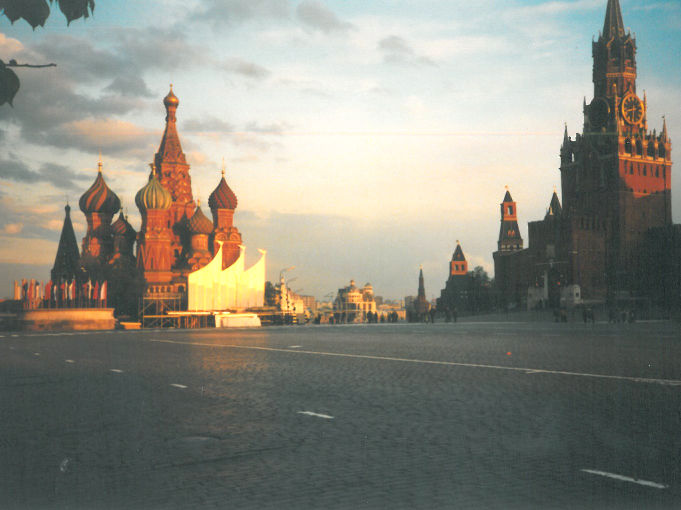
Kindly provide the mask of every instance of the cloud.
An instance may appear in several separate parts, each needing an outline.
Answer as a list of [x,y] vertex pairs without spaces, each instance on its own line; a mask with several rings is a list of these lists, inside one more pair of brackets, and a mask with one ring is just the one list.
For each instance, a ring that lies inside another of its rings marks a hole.
[[154,95],[148,88],[144,80],[139,76],[117,76],[104,90],[118,93],[124,96],[137,97],[151,97]]
[[9,223],[4,225],[1,232],[7,234],[15,234],[20,233],[23,229],[23,224],[21,223]]
[[353,28],[352,24],[339,19],[334,12],[327,8],[323,3],[318,0],[303,0],[298,6],[296,10],[296,14],[298,18],[305,26],[325,33],[338,32],[344,32]]
[[432,60],[424,56],[417,55],[414,50],[405,39],[399,36],[392,35],[379,40],[378,47],[383,54],[384,60],[387,63],[403,65],[435,65]]
[[259,19],[277,19],[288,18],[290,14],[289,0],[202,0],[201,7],[197,9],[193,17],[201,20],[210,22],[216,28],[220,28],[225,25],[236,24]]
[[154,145],[160,137],[159,133],[147,130],[129,122],[110,118],[100,119],[94,117],[70,122],[63,125],[57,130],[53,130],[43,137],[44,141],[57,147],[69,147],[88,152],[95,152],[102,151],[109,155],[131,155],[145,156],[154,151]]
[[188,132],[209,132],[226,133],[233,132],[235,129],[231,123],[215,117],[206,116],[199,119],[196,118],[187,120],[182,123],[182,130]]
[[73,189],[76,185],[74,181],[86,177],[86,175],[81,173],[75,172],[65,166],[52,163],[45,163],[41,165],[37,171],[32,170],[24,163],[17,159],[15,155],[10,153],[10,159],[0,160],[0,179],[5,179],[17,182],[29,183],[42,182],[48,182],[57,187],[63,189]]
[[255,63],[236,58],[232,58],[227,60],[221,67],[230,73],[238,74],[253,79],[266,79],[271,73],[269,70]]
[[16,263],[32,265],[52,264],[55,258],[58,242],[41,239],[0,236],[0,263]]
[[246,125],[246,131],[260,134],[281,135],[286,131],[291,129],[290,125],[284,122],[273,123],[269,124],[262,125],[256,122],[251,122]]

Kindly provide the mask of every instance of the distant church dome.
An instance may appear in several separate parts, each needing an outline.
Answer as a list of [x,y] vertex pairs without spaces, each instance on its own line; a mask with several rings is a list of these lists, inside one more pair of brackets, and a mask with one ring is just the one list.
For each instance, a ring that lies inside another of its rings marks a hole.
[[229,209],[233,210],[236,209],[238,203],[236,195],[231,189],[226,182],[223,173],[223,177],[216,188],[209,197],[208,204],[211,210],[224,209]]
[[119,197],[106,185],[100,168],[100,170],[92,186],[80,197],[79,206],[83,213],[107,213],[112,215],[119,211],[121,205]]
[[204,214],[199,205],[192,216],[189,220],[189,229],[192,234],[203,234],[208,235],[212,233],[213,229],[213,224]]
[[172,196],[161,184],[158,180],[155,175],[152,175],[146,185],[139,190],[135,198],[135,202],[140,211],[145,211],[151,209],[169,209],[172,204]]
[[164,99],[163,102],[166,107],[167,107],[171,106],[178,107],[179,103],[179,99],[174,94],[172,89],[172,85],[170,85],[170,90],[168,94]]
[[125,218],[122,212],[119,215],[119,216],[115,222],[111,226],[114,236],[119,236],[124,237],[135,238],[136,234],[135,230]]

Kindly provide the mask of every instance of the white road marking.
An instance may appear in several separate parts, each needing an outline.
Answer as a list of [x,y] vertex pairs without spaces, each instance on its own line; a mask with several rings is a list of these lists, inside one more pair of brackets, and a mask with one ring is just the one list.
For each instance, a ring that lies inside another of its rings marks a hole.
[[68,363],[72,364],[76,362],[75,361],[71,359],[66,359],[65,362]]
[[20,336],[17,334],[12,334],[11,336],[12,338],[16,338]]
[[34,356],[40,356],[40,353],[38,352],[34,353],[33,352]]
[[298,414],[306,415],[326,419],[334,419],[334,417],[329,415],[321,414],[309,411],[298,411]]
[[123,370],[119,369],[110,369],[111,372],[118,373],[123,373]]
[[180,384],[172,383],[169,385],[171,386],[182,389],[186,389],[188,387]]
[[670,386],[681,386],[681,380],[648,378],[601,374],[597,374],[563,371],[493,365],[443,361],[424,360],[403,358],[364,355],[316,351],[298,350],[242,345],[225,345],[194,342],[186,342],[169,340],[149,339],[150,342],[219,348],[254,350],[298,354],[373,360],[403,362],[433,365],[490,369],[526,373],[531,372],[557,375],[603,379],[655,384]]
[[644,486],[660,489],[665,489],[669,486],[645,480],[638,479],[616,474],[597,470],[585,469],[580,470],[582,471],[591,474],[610,478],[615,479],[620,481],[624,481]]
[[65,458],[60,464],[59,468],[62,473],[66,473],[67,469],[68,471],[68,466],[70,462],[70,460],[69,458]]
[[289,349],[298,349],[303,347],[300,345],[291,345],[293,346],[288,346]]
[[0,335],[0,338],[4,338],[5,336],[4,335]]

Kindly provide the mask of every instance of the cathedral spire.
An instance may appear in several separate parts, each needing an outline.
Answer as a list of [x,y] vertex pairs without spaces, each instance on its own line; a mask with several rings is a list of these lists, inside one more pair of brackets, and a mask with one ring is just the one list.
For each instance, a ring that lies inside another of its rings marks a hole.
[[185,156],[182,150],[176,125],[176,112],[179,105],[179,100],[174,94],[171,83],[169,92],[163,100],[167,115],[166,118],[166,126],[156,158],[156,166],[160,168],[162,163],[179,163],[186,164]]
[[624,36],[624,27],[621,9],[619,2],[619,0],[608,0],[603,31],[603,37],[606,41],[618,36]]
[[65,216],[54,265],[51,271],[51,278],[53,282],[64,281],[70,281],[77,276],[79,268],[79,252],[75,234],[70,216],[71,207],[67,204],[65,207]]
[[418,297],[420,299],[425,299],[425,293],[424,278],[423,273],[422,266],[420,266],[419,280]]

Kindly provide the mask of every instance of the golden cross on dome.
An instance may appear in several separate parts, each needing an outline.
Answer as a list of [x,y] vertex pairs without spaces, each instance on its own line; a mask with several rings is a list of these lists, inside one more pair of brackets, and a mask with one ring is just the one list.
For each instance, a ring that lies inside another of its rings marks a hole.
[[103,162],[102,164],[102,159],[101,150],[99,151],[98,168],[98,172],[102,173]]
[[222,166],[221,173],[224,178],[225,174],[225,159],[223,156],[222,161]]

